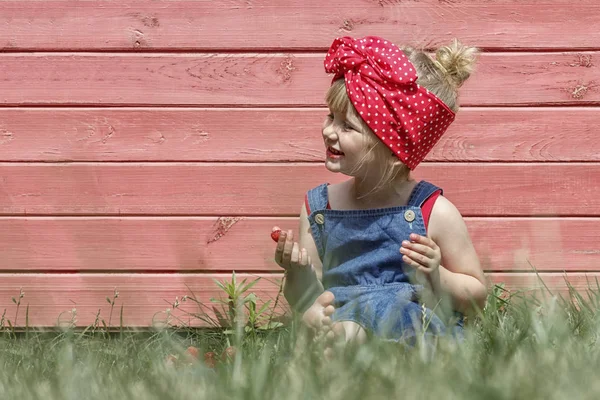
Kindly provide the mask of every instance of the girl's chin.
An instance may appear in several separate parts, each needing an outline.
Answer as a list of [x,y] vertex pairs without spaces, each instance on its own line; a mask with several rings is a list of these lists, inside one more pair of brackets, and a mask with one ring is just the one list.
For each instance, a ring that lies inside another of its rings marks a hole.
[[341,172],[341,168],[340,163],[335,160],[326,159],[325,162],[325,166],[329,171],[334,172]]
[[339,173],[343,174],[347,176],[352,176],[346,172],[342,167],[339,162],[333,162],[329,160],[325,160],[325,166],[328,171],[335,173]]

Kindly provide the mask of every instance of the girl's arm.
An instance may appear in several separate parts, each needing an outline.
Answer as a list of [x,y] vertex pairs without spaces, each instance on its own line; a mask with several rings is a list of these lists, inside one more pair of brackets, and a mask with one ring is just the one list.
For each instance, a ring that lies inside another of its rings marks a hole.
[[283,292],[290,306],[296,310],[302,312],[307,309],[324,290],[320,280],[322,275],[322,264],[314,240],[312,236],[309,222],[307,216],[307,212],[304,202],[300,214],[298,243],[293,242],[293,237],[287,237],[284,252],[283,259],[286,259],[286,252],[289,253],[290,265],[286,270],[286,277]]
[[433,292],[436,299],[442,299],[449,298],[452,308],[465,314],[471,314],[475,309],[474,305],[480,309],[484,307],[487,296],[487,283],[477,255],[463,219],[460,213],[452,203],[441,195],[435,202],[430,219],[428,237],[416,236],[414,242],[409,244],[404,243],[401,251],[404,255],[409,257],[405,262],[417,269],[418,276],[425,278],[425,282]]
[[438,292],[438,295],[448,294],[455,309],[467,314],[472,313],[474,304],[481,309],[485,306],[487,295],[487,284],[481,265],[462,216],[455,206],[442,195],[435,202],[430,219],[430,237],[439,246],[441,253],[441,263],[438,276],[433,275],[432,285],[434,292]]

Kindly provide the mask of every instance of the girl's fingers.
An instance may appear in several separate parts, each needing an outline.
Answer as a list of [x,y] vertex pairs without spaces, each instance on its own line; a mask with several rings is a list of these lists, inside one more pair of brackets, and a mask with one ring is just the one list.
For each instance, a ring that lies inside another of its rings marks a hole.
[[293,241],[293,234],[291,230],[288,230],[287,233],[283,251],[282,262],[285,266],[290,264],[293,247],[294,242]]
[[306,249],[304,248],[302,249],[301,249],[299,262],[300,266],[304,267],[308,265],[308,253]]
[[437,244],[432,240],[430,238],[413,233],[411,234],[410,235],[410,240],[414,242],[431,248],[435,250],[437,248]]
[[409,241],[403,241],[402,244],[402,248],[408,249],[421,254],[427,257],[432,258],[434,257],[434,250],[430,247],[422,244],[407,242]]
[[404,254],[403,260],[410,265],[415,266],[423,266],[428,267],[430,263],[430,259],[423,255],[407,249],[401,248],[401,253]]
[[275,255],[275,261],[280,265],[280,267],[283,262],[283,254],[287,236],[287,232],[283,231],[280,234],[280,235],[279,239],[277,243]]
[[292,264],[299,264],[300,254],[298,243],[294,242],[292,247],[291,258],[290,260]]

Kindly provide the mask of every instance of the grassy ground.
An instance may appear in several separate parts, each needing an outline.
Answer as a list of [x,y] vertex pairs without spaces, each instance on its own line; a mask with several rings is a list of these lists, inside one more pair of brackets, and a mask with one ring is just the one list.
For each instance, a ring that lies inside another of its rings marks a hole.
[[[237,335],[215,331],[171,330],[149,333],[119,333],[109,336],[102,331],[79,333],[69,331],[58,334],[27,333],[15,336],[6,332],[0,340],[0,399],[120,399],[131,398],[154,399],[298,399],[326,398],[347,400],[369,398],[470,399],[597,399],[600,395],[599,312],[600,292],[596,290],[579,298],[575,292],[570,299],[550,298],[544,303],[520,300],[499,301],[494,296],[480,317],[469,322],[465,341],[459,344],[441,340],[434,353],[431,347],[423,346],[407,349],[397,345],[373,342],[356,349],[348,349],[329,362],[324,362],[316,345],[306,346],[302,352],[292,352],[293,344],[298,338],[292,326],[258,330],[251,328]],[[189,344],[218,353],[235,341],[240,349],[234,360],[219,362],[214,370],[199,362],[179,368],[165,367],[165,357],[172,352],[184,360],[184,352]]]

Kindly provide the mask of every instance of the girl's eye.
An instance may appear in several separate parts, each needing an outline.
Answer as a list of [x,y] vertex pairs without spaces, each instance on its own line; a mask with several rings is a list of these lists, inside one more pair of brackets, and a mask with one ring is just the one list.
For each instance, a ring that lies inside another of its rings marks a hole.
[[346,123],[344,123],[344,130],[353,130],[353,127],[350,125]]

